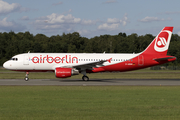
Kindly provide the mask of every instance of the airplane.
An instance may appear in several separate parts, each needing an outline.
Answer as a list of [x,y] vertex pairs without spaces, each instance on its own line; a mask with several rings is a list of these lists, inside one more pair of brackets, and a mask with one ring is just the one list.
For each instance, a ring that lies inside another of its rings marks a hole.
[[108,71],[109,72],[117,71],[122,72],[135,70],[162,64],[169,62],[175,61],[177,57],[167,55],[167,53],[171,38],[173,29],[173,27],[164,27],[161,31],[144,51],[139,53],[134,53],[130,54],[130,53],[125,54],[113,53],[114,54],[108,53],[54,53],[29,53],[31,52],[16,55],[14,56],[3,64],[3,67],[10,70],[17,71],[26,72],[25,81],[29,80],[28,76],[30,71],[31,72],[46,72],[50,71],[55,72],[55,76],[58,78],[65,78],[70,77],[74,75],[78,75],[79,73],[83,74],[82,79],[84,81],[89,81],[89,77],[85,74],[87,73],[91,73],[104,72]]

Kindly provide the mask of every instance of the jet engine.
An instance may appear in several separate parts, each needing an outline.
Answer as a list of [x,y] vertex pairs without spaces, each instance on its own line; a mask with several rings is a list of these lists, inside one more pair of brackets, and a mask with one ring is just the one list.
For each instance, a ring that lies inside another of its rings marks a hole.
[[64,78],[71,77],[73,75],[78,75],[79,73],[79,71],[72,68],[56,68],[55,71],[55,76],[58,78]]

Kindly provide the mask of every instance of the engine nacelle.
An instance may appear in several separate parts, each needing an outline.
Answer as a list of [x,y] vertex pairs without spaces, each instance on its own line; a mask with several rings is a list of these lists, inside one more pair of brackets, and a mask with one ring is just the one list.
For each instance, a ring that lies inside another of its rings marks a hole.
[[79,73],[79,71],[71,68],[56,68],[55,71],[55,76],[58,78],[64,78],[71,77],[73,75],[78,75]]

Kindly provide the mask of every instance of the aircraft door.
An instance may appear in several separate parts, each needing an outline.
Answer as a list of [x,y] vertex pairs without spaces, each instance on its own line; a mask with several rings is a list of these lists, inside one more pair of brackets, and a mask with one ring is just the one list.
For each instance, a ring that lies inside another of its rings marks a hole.
[[144,64],[144,59],[143,55],[139,55],[138,58],[138,64],[139,66],[143,66]]
[[23,65],[24,64],[25,65],[29,65],[29,56],[28,55],[24,55]]

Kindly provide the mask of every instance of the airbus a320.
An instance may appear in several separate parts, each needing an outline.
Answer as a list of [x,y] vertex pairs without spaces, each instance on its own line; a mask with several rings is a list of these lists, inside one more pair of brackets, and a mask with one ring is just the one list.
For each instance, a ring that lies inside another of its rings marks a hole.
[[130,71],[144,68],[162,64],[176,60],[176,57],[167,55],[168,48],[170,43],[173,27],[166,27],[161,30],[161,31],[144,51],[140,53],[134,54],[122,54],[100,53],[29,53],[19,54],[14,56],[3,64],[3,67],[10,70],[17,71],[26,72],[26,77],[24,78],[27,82],[29,80],[28,76],[30,71],[31,72],[46,72],[51,71],[55,72],[55,76],[58,78],[65,78],[70,77],[74,75],[78,75],[79,73],[83,74],[82,79],[83,80],[88,82],[89,78],[86,74],[87,73],[93,73],[111,71],[109,72],[116,71],[122,72],[126,71]]

